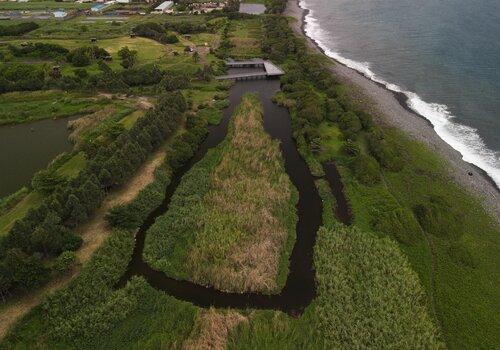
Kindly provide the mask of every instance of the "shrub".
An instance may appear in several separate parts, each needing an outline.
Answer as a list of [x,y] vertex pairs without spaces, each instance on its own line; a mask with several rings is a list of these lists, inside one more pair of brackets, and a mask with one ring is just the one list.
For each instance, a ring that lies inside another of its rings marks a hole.
[[39,28],[38,24],[34,22],[22,22],[17,24],[5,26],[0,26],[0,36],[20,36],[24,34]]
[[373,157],[361,154],[360,154],[352,161],[352,168],[357,179],[362,183],[369,186],[377,184],[380,180],[380,168],[378,162]]
[[422,233],[422,230],[419,225],[412,212],[406,208],[398,208],[394,210],[379,212],[375,218],[374,227],[378,230],[389,234],[395,238],[400,242],[404,244],[411,244],[420,240],[419,237]]
[[341,115],[338,122],[340,127],[343,132],[346,139],[355,139],[358,132],[362,130],[362,125],[358,117],[355,113],[351,111],[347,111]]
[[52,270],[53,274],[58,275],[62,275],[67,273],[77,264],[78,260],[77,256],[76,255],[73,251],[64,251],[57,257],[53,265],[52,266]]
[[338,122],[341,116],[344,112],[343,108],[342,107],[337,101],[337,100],[330,98],[327,99],[326,107],[327,111],[326,112],[326,118],[330,121],[334,122]]

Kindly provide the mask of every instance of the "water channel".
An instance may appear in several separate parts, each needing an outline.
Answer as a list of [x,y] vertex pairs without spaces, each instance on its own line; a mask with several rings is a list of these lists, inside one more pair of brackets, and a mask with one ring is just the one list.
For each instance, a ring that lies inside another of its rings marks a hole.
[[[223,120],[219,125],[210,127],[208,136],[202,143],[193,158],[173,175],[173,179],[167,189],[163,203],[149,215],[137,233],[133,255],[126,272],[117,284],[118,288],[123,287],[133,275],[142,275],[150,285],[179,299],[187,301],[201,307],[217,307],[271,309],[280,310],[292,315],[299,315],[316,295],[313,255],[317,232],[322,223],[322,201],[315,186],[313,177],[306,163],[297,150],[292,134],[291,120],[287,110],[274,104],[271,99],[280,88],[279,80],[238,81],[231,89],[229,93],[230,106],[225,110]],[[289,274],[283,289],[278,295],[268,295],[256,293],[232,293],[219,291],[209,286],[202,286],[189,281],[176,280],[159,271],[153,270],[143,259],[143,251],[146,233],[158,217],[164,214],[168,209],[172,195],[181,181],[183,175],[206,154],[207,150],[216,146],[226,138],[229,122],[235,108],[240,102],[243,95],[251,92],[258,92],[264,111],[264,129],[274,139],[279,140],[287,174],[299,193],[299,200],[297,205],[298,221],[296,227],[296,241],[290,257]],[[351,219],[349,209],[341,187],[331,190],[336,197],[337,207],[335,214],[340,221],[350,225]],[[332,162],[325,169],[330,186],[341,186],[339,175]]]

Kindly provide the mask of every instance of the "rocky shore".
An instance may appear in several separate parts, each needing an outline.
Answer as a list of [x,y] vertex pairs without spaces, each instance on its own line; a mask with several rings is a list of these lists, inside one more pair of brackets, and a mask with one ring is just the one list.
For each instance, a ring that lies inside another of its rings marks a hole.
[[[428,120],[410,110],[406,104],[406,96],[394,93],[383,86],[367,78],[358,72],[330,58],[335,64],[330,68],[336,77],[351,87],[356,94],[356,99],[369,110],[381,122],[389,126],[400,129],[416,140],[425,144],[449,163],[449,172],[452,180],[464,187],[483,202],[483,207],[500,223],[500,191],[491,178],[481,169],[463,160],[461,154],[439,137]],[[289,0],[285,14],[296,19],[291,25],[296,33],[305,37],[310,47],[324,54],[322,49],[311,38],[307,37],[304,30],[307,11],[301,8],[298,0]]]

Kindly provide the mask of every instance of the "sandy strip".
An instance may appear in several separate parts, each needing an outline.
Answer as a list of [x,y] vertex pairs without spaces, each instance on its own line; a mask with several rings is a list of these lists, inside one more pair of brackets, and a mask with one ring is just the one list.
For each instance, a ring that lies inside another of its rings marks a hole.
[[[342,82],[354,88],[357,94],[356,98],[380,121],[385,124],[400,129],[416,140],[425,144],[432,150],[436,152],[450,164],[450,175],[453,180],[481,199],[485,209],[500,223],[500,192],[490,177],[481,169],[463,160],[461,154],[439,137],[428,120],[410,110],[405,104],[401,97],[389,90],[365,77],[356,71],[345,66],[332,59],[335,63],[331,70]],[[300,8],[297,0],[289,0],[285,14],[296,19],[292,24],[294,31],[301,36],[305,36],[310,47],[317,51],[324,53],[315,42],[305,35],[303,28],[305,24],[304,19],[308,11]],[[471,177],[468,172],[473,173]]]
[[[76,231],[83,239],[82,247],[76,252],[79,260],[83,264],[88,262],[93,253],[99,248],[112,231],[110,227],[106,224],[105,216],[110,209],[119,204],[124,204],[129,202],[137,196],[141,190],[154,180],[155,171],[162,163],[165,158],[168,140],[159,150],[152,154],[149,158],[129,181],[124,186],[109,194],[101,206],[97,211],[89,222],[76,230]],[[80,268],[76,268],[71,275],[52,281],[38,290],[10,303],[0,310],[0,340],[4,337],[10,328],[22,317],[26,314],[34,307],[40,303],[43,298],[66,286],[74,277],[78,275]]]

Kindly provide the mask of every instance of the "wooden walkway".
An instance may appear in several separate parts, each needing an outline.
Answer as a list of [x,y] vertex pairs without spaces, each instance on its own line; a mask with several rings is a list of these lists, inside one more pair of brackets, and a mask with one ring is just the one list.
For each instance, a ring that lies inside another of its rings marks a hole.
[[228,60],[226,61],[226,65],[230,68],[248,68],[246,67],[265,68],[262,72],[235,73],[216,77],[215,79],[220,80],[246,80],[263,79],[275,77],[278,77],[284,74],[284,71],[277,66],[272,63],[272,62],[260,59],[255,59],[251,60],[240,61]]

